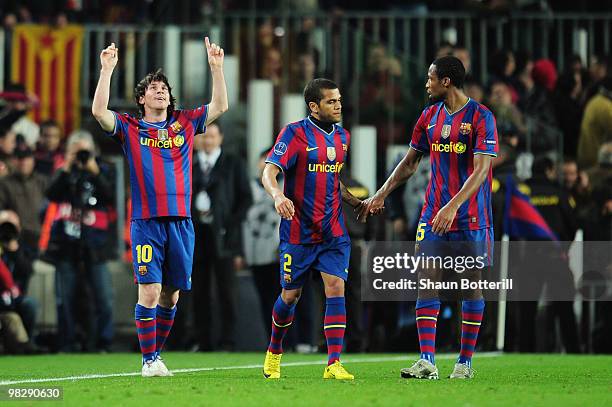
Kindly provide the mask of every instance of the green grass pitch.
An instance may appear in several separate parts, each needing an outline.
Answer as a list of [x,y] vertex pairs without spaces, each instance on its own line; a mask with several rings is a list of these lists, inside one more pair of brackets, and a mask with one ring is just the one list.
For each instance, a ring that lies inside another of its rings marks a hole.
[[[438,381],[400,379],[399,370],[413,363],[415,355],[379,354],[347,355],[342,359],[348,370],[356,376],[355,382],[323,381],[324,355],[301,355],[288,353],[284,355],[281,381],[266,381],[261,374],[264,353],[185,353],[167,352],[165,356],[166,365],[176,373],[174,377],[145,379],[139,376],[139,354],[99,354],[0,357],[0,388],[6,393],[6,387],[62,386],[64,401],[25,401],[17,405],[132,406],[278,406],[419,406],[423,407],[444,406],[595,406],[612,405],[612,356],[528,355],[475,355],[474,364],[477,374],[472,381],[452,381],[446,378],[452,369],[455,355],[437,355],[437,363],[442,378]],[[24,382],[38,379],[54,379],[46,382]],[[87,375],[100,375],[105,377],[83,378]]]

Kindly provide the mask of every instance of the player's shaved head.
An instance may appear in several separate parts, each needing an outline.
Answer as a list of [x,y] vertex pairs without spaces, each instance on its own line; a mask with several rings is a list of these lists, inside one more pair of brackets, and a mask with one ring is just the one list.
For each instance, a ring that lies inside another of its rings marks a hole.
[[169,104],[167,109],[168,117],[172,114],[175,108],[176,99],[172,96],[172,89],[168,82],[168,80],[160,67],[156,71],[148,73],[136,86],[134,92],[134,97],[138,107],[140,115],[144,117],[145,111],[144,104],[139,102],[143,96],[144,97],[148,87],[155,82],[162,82],[167,86],[169,95]]
[[436,69],[437,79],[441,81],[445,78],[449,78],[452,85],[459,89],[462,89],[464,84],[466,72],[461,60],[454,56],[443,56],[436,59],[432,64]]
[[304,90],[304,99],[306,104],[310,110],[309,102],[313,102],[318,105],[321,101],[323,99],[323,95],[322,91],[325,89],[338,89],[338,85],[334,82],[328,79],[322,78],[317,78],[310,81],[306,86]]

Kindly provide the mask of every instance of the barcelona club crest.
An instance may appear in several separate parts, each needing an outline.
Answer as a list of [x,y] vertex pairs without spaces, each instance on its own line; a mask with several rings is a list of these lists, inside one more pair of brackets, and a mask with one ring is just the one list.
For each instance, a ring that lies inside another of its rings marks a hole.
[[450,136],[451,130],[451,125],[446,124],[444,125],[443,125],[441,134],[442,138],[447,138]]
[[290,274],[286,273],[284,273],[284,280],[286,284],[287,282],[287,284],[291,283],[292,279]]
[[177,121],[175,121],[170,127],[174,133],[177,133],[181,131],[182,129],[182,125]]
[[164,141],[168,140],[168,130],[166,129],[158,129],[157,135],[157,139],[160,141]]
[[331,161],[335,160],[336,156],[336,154],[335,147],[327,147],[327,158]]
[[178,136],[174,137],[174,145],[177,147],[181,147],[184,143],[184,137],[180,135],[176,135]]
[[145,265],[139,265],[138,267],[138,271],[140,275],[144,275],[148,273],[147,266]]
[[459,130],[460,134],[465,135],[469,134],[471,132],[472,128],[472,127],[471,123],[461,123],[460,126]]

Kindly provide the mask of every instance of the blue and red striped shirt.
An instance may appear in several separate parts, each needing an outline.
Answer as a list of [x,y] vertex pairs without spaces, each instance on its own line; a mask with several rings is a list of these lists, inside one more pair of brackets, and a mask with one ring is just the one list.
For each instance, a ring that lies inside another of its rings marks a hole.
[[280,226],[280,240],[294,244],[306,244],[317,243],[341,236],[348,235],[343,216],[339,174],[344,165],[350,142],[350,132],[335,124],[331,132],[327,133],[312,122],[308,117],[298,122],[291,123],[280,131],[273,149],[269,152],[266,162],[276,165],[282,169],[285,175],[284,184],[284,195],[293,202],[296,211],[291,221],[282,219]]
[[168,216],[191,217],[192,170],[193,141],[195,134],[204,133],[208,106],[201,106],[192,110],[177,110],[164,122],[150,123],[126,114],[121,115],[115,112],[115,130],[108,134],[117,139],[121,144],[129,166],[132,203],[132,219],[145,219]]
[[[475,154],[497,155],[498,147],[498,137],[494,115],[483,105],[470,99],[458,112],[450,114],[442,102],[431,105],[423,111],[414,129],[410,146],[417,151],[430,155],[431,167],[431,177],[427,188],[420,221],[430,224],[437,212],[457,194],[467,179],[474,171],[473,158]],[[476,230],[491,227],[493,222],[491,200],[492,171],[490,168],[488,176],[475,193],[465,202],[460,207],[449,231],[468,230]]]

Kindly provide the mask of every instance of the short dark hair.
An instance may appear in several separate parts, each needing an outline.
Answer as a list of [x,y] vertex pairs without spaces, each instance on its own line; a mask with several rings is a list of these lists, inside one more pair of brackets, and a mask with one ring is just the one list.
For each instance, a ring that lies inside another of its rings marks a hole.
[[0,127],[0,139],[3,139],[11,130],[11,128],[9,127]]
[[466,74],[465,69],[461,61],[457,58],[453,56],[442,56],[444,57],[437,58],[432,64],[436,66],[436,73],[439,80],[441,80],[446,77],[448,77],[453,85],[457,88],[462,89],[464,83]]
[[224,134],[223,129],[219,122],[216,121],[211,123],[206,126],[207,129],[212,126],[216,126],[218,129],[220,134],[222,135]]
[[312,80],[305,86],[304,91],[304,99],[308,108],[310,102],[314,102],[318,105],[322,98],[322,89],[339,89],[336,83],[328,79],[322,78],[317,78]]
[[532,174],[543,174],[547,171],[555,168],[555,163],[550,157],[546,156],[540,156],[535,159],[532,165]]
[[144,116],[145,113],[144,108],[144,104],[140,104],[139,99],[144,96],[149,85],[154,82],[163,82],[167,86],[170,98],[170,103],[167,110],[169,116],[174,112],[175,108],[176,99],[172,96],[172,89],[169,83],[167,78],[163,72],[161,68],[160,68],[155,71],[148,73],[136,86],[134,92],[134,97],[137,104],[140,115]]
[[51,127],[56,127],[61,129],[61,127],[58,122],[52,119],[47,119],[41,123],[39,127],[41,132],[46,128]]

